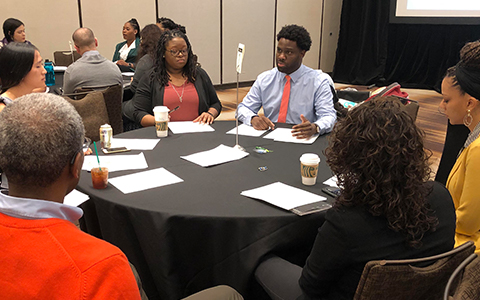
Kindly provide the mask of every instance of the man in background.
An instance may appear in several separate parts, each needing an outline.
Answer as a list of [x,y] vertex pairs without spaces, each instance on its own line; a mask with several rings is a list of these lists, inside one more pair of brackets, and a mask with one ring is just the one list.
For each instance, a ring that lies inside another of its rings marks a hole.
[[[308,138],[317,133],[322,134],[330,132],[336,120],[336,112],[333,105],[333,96],[331,87],[333,83],[330,77],[326,74],[303,65],[303,58],[310,47],[312,42],[309,33],[304,27],[296,25],[287,25],[282,28],[277,36],[276,67],[259,75],[249,92],[240,104],[237,112],[239,120],[245,124],[250,125],[259,130],[274,129],[274,122],[296,124],[293,128],[292,135],[298,138]],[[263,107],[265,116],[260,116],[256,113]]]
[[72,37],[76,51],[82,56],[81,58],[69,66],[65,72],[64,76],[63,93],[68,94],[73,93],[76,88],[91,86],[106,86],[118,84],[123,84],[123,80],[122,75],[118,67],[112,62],[103,57],[97,50],[98,42],[90,28],[79,28],[73,33]]

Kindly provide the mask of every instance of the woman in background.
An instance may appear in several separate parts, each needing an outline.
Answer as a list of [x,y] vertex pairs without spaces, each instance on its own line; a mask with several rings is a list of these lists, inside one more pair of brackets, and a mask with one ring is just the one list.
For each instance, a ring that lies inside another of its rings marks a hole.
[[153,24],[149,24],[143,28],[140,34],[141,38],[140,48],[137,59],[137,64],[135,70],[135,74],[132,81],[131,85],[131,89],[134,94],[138,83],[141,78],[145,73],[153,67],[156,47],[161,36],[162,32],[157,25]]
[[162,34],[157,47],[154,68],[143,76],[139,83],[136,93],[133,99],[135,121],[145,127],[154,125],[153,107],[157,106],[166,106],[170,109],[180,106],[178,110],[170,114],[171,121],[191,121],[211,124],[220,113],[222,107],[212,83],[208,75],[198,64],[187,36],[181,30],[175,29]]
[[168,30],[172,30],[177,29],[181,31],[185,34],[186,34],[186,28],[183,26],[174,22],[174,21],[170,19],[165,17],[160,17],[162,18],[158,18],[157,21],[156,25],[159,27],[162,32],[162,33]]
[[454,244],[455,226],[455,212],[449,192],[440,183],[427,181],[431,172],[428,162],[429,156],[424,152],[423,135],[412,119],[402,108],[401,102],[395,98],[381,97],[367,102],[350,110],[344,118],[339,119],[329,138],[329,145],[325,151],[327,162],[338,181],[340,193],[332,208],[326,212],[325,223],[320,227],[312,249],[303,269],[276,256],[270,257],[260,264],[255,273],[257,280],[273,299],[296,299],[302,297],[309,299],[353,299],[357,287],[366,262],[373,260],[388,260],[411,259],[436,255],[451,250]]
[[135,64],[139,49],[140,43],[140,27],[136,19],[132,18],[124,24],[122,32],[125,41],[120,43],[116,45],[114,55],[112,61],[118,65],[122,72],[126,72],[131,71],[135,68]]
[[[140,49],[134,75],[130,86],[130,90],[134,96],[140,79],[149,71],[153,68],[156,47],[162,33],[158,26],[154,24],[149,24],[142,29],[141,34],[141,40]],[[134,130],[140,128],[140,125],[135,123],[133,115],[134,109],[132,100],[125,101],[125,95],[122,103],[123,123],[124,131]]]
[[466,44],[460,51],[460,62],[455,66],[448,69],[442,84],[442,90],[443,100],[440,105],[449,119],[452,125],[463,124],[468,128],[470,132],[449,175],[446,185],[452,196],[455,206],[457,219],[456,224],[456,246],[470,240],[474,241],[476,246],[476,254],[480,253],[480,194],[477,188],[480,177],[480,73],[480,40]]
[[26,40],[25,25],[20,20],[13,18],[9,18],[3,23],[3,27],[4,37],[0,42],[0,48],[1,48],[12,42],[24,43],[31,44],[30,42]]
[[17,43],[13,42],[0,49],[0,79],[2,84],[2,88],[0,98],[0,112],[7,105],[19,97],[34,92],[34,90],[40,90],[45,89],[45,75],[47,72],[43,66],[43,62],[39,52],[33,45],[24,43]]

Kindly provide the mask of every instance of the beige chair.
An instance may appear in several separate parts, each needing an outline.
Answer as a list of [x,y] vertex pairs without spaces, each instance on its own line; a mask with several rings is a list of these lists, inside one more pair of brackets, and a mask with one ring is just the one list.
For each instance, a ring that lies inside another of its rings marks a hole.
[[366,264],[353,300],[387,299],[390,300],[435,300],[442,299],[444,291],[450,276],[454,271],[468,256],[474,252],[475,247],[473,242],[468,242],[452,250],[442,254],[424,258],[404,260],[389,260],[371,261]]
[[55,51],[54,54],[54,62],[56,66],[68,66],[79,59],[82,56],[75,51],[73,51],[73,58],[72,56],[72,52],[70,51]]
[[[99,130],[101,125],[105,124],[110,122],[108,114],[107,109],[102,91],[95,91],[93,92],[88,92],[83,95],[76,97],[69,97],[69,95],[63,95],[63,97],[73,105],[79,114],[82,118],[85,128],[85,135],[93,141],[99,141],[100,139]],[[72,96],[76,96],[73,93]]]
[[[460,264],[451,276],[446,286],[444,296],[444,300],[476,300],[480,299],[480,259],[476,254],[472,254]],[[453,287],[457,287],[456,289]]]
[[107,123],[111,125],[114,134],[118,134],[123,132],[122,104],[123,92],[123,88],[121,84],[115,84],[117,85],[97,86],[86,86],[75,89],[74,94],[74,98],[78,98],[93,91],[102,91],[109,119],[109,123]]

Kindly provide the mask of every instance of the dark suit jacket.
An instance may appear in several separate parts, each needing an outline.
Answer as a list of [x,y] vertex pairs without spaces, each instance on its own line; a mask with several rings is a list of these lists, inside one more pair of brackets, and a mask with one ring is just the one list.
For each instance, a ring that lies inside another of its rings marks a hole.
[[330,209],[326,214],[326,221],[320,228],[310,255],[303,270],[299,283],[305,295],[300,299],[353,299],[359,281],[365,265],[368,261],[384,259],[388,260],[409,259],[426,257],[449,251],[453,248],[454,242],[456,218],[452,198],[444,186],[438,183],[428,182],[429,187],[433,185],[433,189],[428,198],[430,207],[437,217],[439,224],[434,232],[426,232],[422,240],[423,244],[419,249],[411,248],[405,245],[405,236],[388,228],[386,217],[376,217],[369,213],[365,207],[351,207],[339,209]]
[[[165,87],[160,85],[158,79],[154,77],[154,70],[152,69],[142,77],[138,85],[133,101],[133,106],[134,110],[133,115],[134,120],[139,124],[145,115],[153,115],[153,108],[156,106],[163,106],[163,100]],[[194,84],[196,90],[199,98],[199,102],[198,113],[200,114],[207,111],[211,107],[215,108],[218,112],[220,114],[222,106],[211,81],[207,73],[201,68],[197,66],[197,75]]]

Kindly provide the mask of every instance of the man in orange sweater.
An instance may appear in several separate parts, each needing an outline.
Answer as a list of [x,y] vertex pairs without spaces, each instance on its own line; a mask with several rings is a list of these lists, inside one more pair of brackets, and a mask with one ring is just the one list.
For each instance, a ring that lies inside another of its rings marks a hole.
[[82,120],[72,105],[60,97],[46,94],[30,94],[16,100],[0,114],[0,168],[6,173],[9,183],[9,194],[4,191],[0,193],[0,299],[140,299],[140,294],[133,274],[126,257],[117,247],[80,231],[73,223],[83,215],[82,209],[62,204],[64,196],[74,189],[78,182],[84,157],[83,151],[84,131]]

